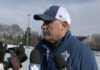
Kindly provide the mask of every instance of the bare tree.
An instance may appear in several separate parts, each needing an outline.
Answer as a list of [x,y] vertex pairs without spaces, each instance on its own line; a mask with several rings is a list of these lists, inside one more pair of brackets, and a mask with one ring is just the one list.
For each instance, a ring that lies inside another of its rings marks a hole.
[[92,38],[88,45],[94,50],[100,51],[100,34],[94,34],[93,33]]
[[13,36],[17,36],[23,34],[24,33],[23,30],[18,26],[20,25],[14,24],[10,26],[7,28],[7,30],[8,34]]
[[2,40],[13,43],[18,41],[18,37],[23,35],[24,31],[22,30],[18,24],[9,25],[1,24],[0,25],[0,40]]
[[39,42],[40,38],[39,34],[37,33],[39,32],[33,31],[32,34],[32,43],[35,45]]

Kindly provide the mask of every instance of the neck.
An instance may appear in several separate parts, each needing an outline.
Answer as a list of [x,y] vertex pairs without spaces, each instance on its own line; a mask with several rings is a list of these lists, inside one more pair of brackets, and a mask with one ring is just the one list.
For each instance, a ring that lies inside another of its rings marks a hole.
[[68,33],[68,30],[66,30],[62,32],[59,38],[60,39],[62,39],[66,34],[67,31]]

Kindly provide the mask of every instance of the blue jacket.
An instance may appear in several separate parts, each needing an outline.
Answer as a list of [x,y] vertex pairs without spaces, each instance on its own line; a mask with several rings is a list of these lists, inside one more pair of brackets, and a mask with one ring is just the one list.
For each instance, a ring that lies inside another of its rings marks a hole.
[[39,44],[37,45],[35,49],[38,49],[41,54],[42,61],[41,62],[41,70],[57,70],[57,69],[54,62],[53,58],[53,54],[56,52],[58,52],[62,54],[65,60],[68,65],[68,70],[98,70],[94,55],[90,49],[79,41],[72,36],[70,31],[68,31],[65,36],[65,37],[60,40],[55,43],[57,44],[52,44],[44,40],[41,40]]

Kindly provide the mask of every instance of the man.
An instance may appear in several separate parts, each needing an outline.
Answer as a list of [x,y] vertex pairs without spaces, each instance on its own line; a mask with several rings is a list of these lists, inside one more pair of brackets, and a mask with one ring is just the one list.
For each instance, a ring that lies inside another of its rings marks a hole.
[[[46,10],[43,14],[38,14],[34,15],[34,19],[37,20],[41,20],[43,21],[43,25],[41,27],[43,31],[43,38],[36,47],[35,50],[38,50],[40,52],[41,56],[41,68],[39,69],[44,70],[59,70],[57,67],[57,64],[56,64],[54,59],[57,52],[58,53],[60,54],[58,55],[62,55],[67,65],[68,66],[66,66],[60,70],[67,70],[98,70],[94,55],[93,54],[91,50],[86,46],[81,43],[81,42],[77,40],[72,37],[71,32],[69,28],[71,23],[71,19],[69,14],[65,8],[58,6],[51,6],[50,8]],[[32,54],[32,53],[34,50],[30,53]],[[30,57],[32,56],[31,54]],[[66,69],[64,68],[68,68]]]

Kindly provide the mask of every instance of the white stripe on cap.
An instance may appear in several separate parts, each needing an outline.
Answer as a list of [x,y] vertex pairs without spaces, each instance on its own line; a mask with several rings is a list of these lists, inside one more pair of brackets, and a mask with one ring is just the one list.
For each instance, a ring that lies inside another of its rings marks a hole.
[[70,23],[71,25],[71,20],[70,16],[68,12],[65,8],[61,7],[59,7],[58,11],[55,18],[60,20],[63,21],[67,21],[69,25]]

